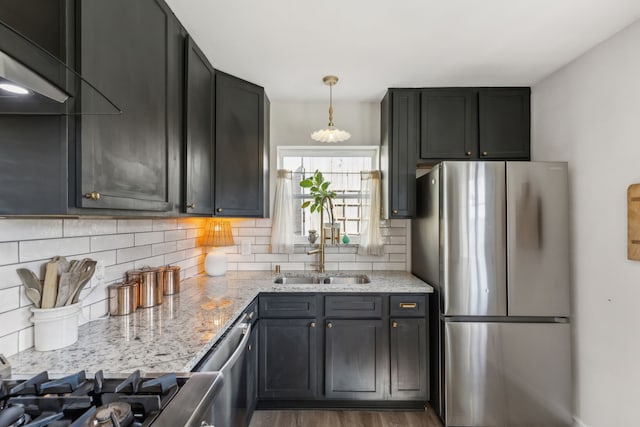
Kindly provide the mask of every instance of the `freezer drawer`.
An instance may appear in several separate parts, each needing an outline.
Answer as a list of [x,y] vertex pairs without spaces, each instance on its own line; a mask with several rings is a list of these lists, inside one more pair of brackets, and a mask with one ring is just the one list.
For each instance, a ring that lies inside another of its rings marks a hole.
[[572,395],[570,340],[570,323],[493,323],[444,321],[445,335],[445,426],[520,427],[563,427],[572,425],[571,407]]

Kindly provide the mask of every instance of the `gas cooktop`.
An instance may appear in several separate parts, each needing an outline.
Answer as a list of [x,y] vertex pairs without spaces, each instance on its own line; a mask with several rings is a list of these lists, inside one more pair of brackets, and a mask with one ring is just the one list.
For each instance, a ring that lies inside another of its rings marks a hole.
[[[221,376],[213,372],[176,375],[172,373],[154,377],[141,377],[140,371],[136,371],[126,378],[105,378],[101,370],[88,379],[84,371],[61,378],[50,379],[46,370],[27,380],[3,380],[0,385],[0,427],[83,427],[87,426],[114,427],[140,427],[163,425],[179,426],[206,425],[212,421],[211,409],[213,400],[222,381]],[[174,407],[169,402],[178,401]]]

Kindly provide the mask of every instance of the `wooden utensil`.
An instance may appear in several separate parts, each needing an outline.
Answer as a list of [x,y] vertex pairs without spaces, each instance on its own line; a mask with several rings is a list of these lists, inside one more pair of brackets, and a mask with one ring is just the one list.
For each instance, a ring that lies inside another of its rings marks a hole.
[[42,287],[43,287],[42,283],[34,272],[28,269],[24,268],[20,268],[16,270],[16,271],[23,283],[26,288],[33,288],[37,290],[41,295],[42,291]]
[[41,307],[41,296],[40,292],[36,289],[34,288],[26,287],[25,290],[26,295],[29,300],[34,304],[34,307],[39,308]]
[[58,291],[56,301],[56,307],[60,307],[66,305],[70,295],[76,284],[80,281],[82,272],[77,271],[70,271],[62,273],[58,287]]
[[80,293],[85,286],[89,281],[94,274],[97,261],[92,260],[87,258],[83,260],[82,265],[81,273],[77,283],[71,292],[67,300],[66,305],[77,303],[79,300]]
[[42,297],[41,304],[41,308],[51,308],[55,307],[57,295],[58,287],[57,261],[51,261],[46,265],[45,279],[43,287]]

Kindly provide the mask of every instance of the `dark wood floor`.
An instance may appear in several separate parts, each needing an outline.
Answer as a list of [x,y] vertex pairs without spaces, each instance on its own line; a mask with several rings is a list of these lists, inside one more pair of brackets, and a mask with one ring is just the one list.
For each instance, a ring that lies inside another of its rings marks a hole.
[[291,410],[267,411],[255,411],[250,427],[443,427],[431,407],[425,411],[398,412],[388,411],[373,412],[369,411],[340,411],[306,410],[295,411]]

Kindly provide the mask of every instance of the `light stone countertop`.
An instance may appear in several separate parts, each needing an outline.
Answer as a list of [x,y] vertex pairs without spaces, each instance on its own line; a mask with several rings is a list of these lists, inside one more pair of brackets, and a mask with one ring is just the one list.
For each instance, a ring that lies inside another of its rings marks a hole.
[[[243,272],[229,272],[223,277],[196,276],[181,282],[181,293],[164,297],[162,305],[145,309],[138,309],[134,314],[95,320],[79,327],[79,340],[75,344],[58,350],[39,352],[31,348],[8,358],[15,376],[30,375],[47,370],[51,376],[58,376],[84,370],[91,374],[101,369],[108,375],[126,375],[139,368],[143,373],[160,372],[188,372],[225,333],[251,301],[261,292],[360,292],[383,293],[432,293],[433,288],[409,273],[392,271],[352,272],[348,274],[367,274],[372,283],[352,285],[334,285],[330,284],[310,285],[274,284],[275,275],[269,272],[247,271]],[[347,273],[341,272],[330,275],[343,275]],[[286,274],[295,275],[294,271]]]

